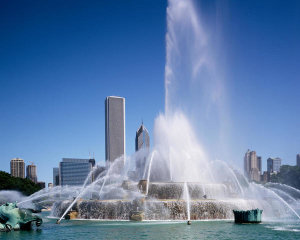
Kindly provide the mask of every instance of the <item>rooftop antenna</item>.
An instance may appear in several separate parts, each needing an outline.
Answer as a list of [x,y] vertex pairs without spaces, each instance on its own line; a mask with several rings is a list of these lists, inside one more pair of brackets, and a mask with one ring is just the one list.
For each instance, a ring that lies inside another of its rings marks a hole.
[[89,151],[89,159],[91,159],[91,156]]
[[93,159],[95,159],[94,155],[94,151],[93,154]]

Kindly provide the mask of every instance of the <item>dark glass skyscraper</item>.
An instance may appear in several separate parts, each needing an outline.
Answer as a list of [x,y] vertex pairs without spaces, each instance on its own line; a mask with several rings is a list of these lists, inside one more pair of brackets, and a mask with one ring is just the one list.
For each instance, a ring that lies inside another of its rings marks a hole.
[[261,156],[257,156],[257,161],[258,169],[260,172],[261,175],[262,173],[262,160]]
[[136,178],[139,178],[143,177],[142,174],[144,171],[148,154],[149,154],[150,140],[148,131],[142,123],[141,125],[136,132],[135,145],[135,150],[140,152],[136,155],[136,174],[135,172]]
[[135,145],[135,149],[136,151],[140,150],[140,149],[145,147],[149,148],[150,146],[150,140],[148,130],[144,127],[143,122],[136,132]]
[[53,167],[53,186],[59,186],[60,185],[59,180],[59,168],[55,167],[54,169]]
[[[60,161],[59,166],[59,181],[61,186],[68,185],[73,185],[78,186],[82,185],[95,164],[95,160],[93,159],[85,159],[67,158],[63,158],[61,163]],[[88,183],[91,183],[93,177],[91,176],[90,181],[89,179]]]
[[112,96],[108,96],[105,101],[105,132],[106,160],[107,164],[112,162],[116,159],[120,157],[125,155],[125,98]]

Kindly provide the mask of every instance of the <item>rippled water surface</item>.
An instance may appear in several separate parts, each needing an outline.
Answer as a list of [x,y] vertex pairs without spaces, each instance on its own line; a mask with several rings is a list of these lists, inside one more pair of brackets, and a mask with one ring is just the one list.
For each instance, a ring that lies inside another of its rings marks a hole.
[[231,220],[223,221],[200,221],[194,222],[189,226],[184,222],[165,222],[155,221],[151,222],[107,221],[88,221],[81,220],[69,221],[63,220],[60,225],[55,224],[56,219],[50,219],[43,215],[44,224],[38,229],[23,232],[19,231],[8,233],[0,232],[0,239],[40,239],[45,240],[49,239],[53,240],[66,239],[70,240],[75,239],[223,239],[221,240],[230,239],[286,239],[300,239],[300,222],[266,222],[259,224],[234,224]]

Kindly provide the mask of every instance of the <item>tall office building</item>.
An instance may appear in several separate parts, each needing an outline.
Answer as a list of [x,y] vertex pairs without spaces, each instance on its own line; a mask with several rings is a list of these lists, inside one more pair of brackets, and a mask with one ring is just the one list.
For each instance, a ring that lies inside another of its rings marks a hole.
[[32,163],[31,165],[27,165],[26,170],[26,178],[31,180],[32,182],[37,183],[36,165],[35,165]]
[[60,185],[59,178],[59,168],[53,168],[53,186],[59,186]]
[[136,179],[134,180],[137,180],[143,177],[143,175],[142,177],[145,168],[147,157],[149,153],[150,141],[148,130],[145,127],[143,123],[141,125],[136,132],[135,145],[135,150],[140,152],[136,155],[136,168],[135,175]]
[[[93,159],[85,159],[67,158],[63,158],[61,163],[60,161],[59,166],[59,182],[61,186],[69,185],[73,185],[78,186],[83,185],[90,172],[95,164],[95,160]],[[91,176],[87,183],[91,183],[93,178],[93,176]]]
[[267,171],[270,173],[276,172],[280,172],[281,162],[282,160],[281,159],[277,157],[278,158],[268,158],[267,161]]
[[141,149],[142,148],[149,148],[150,146],[150,140],[148,131],[145,127],[143,123],[142,123],[138,130],[136,131],[135,146],[135,150],[137,151]]
[[261,158],[256,156],[256,153],[257,152],[248,150],[245,154],[244,159],[244,171],[249,180],[253,180],[258,182],[260,181],[260,177],[261,171],[260,172],[261,166]]
[[246,175],[249,179],[250,165],[250,151],[249,148],[245,154],[244,159],[244,171],[245,177]]
[[10,161],[10,168],[11,176],[23,178],[25,178],[25,164],[23,159],[17,158],[15,158]]
[[111,163],[116,159],[122,156],[125,156],[125,98],[112,96],[108,96],[105,101],[105,130],[106,162],[108,166]]
[[262,160],[261,156],[257,156],[257,159],[258,169],[260,172],[261,175],[262,173]]
[[299,168],[300,166],[300,154],[297,154],[296,159],[296,164]]

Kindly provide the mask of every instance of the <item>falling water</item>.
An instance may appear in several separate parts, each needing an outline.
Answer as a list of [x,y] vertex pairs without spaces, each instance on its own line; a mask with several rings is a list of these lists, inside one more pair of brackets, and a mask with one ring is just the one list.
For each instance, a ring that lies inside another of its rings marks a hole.
[[184,198],[186,202],[187,212],[188,219],[186,220],[190,220],[190,197],[188,187],[187,182],[184,182]]
[[149,187],[150,177],[152,164],[153,158],[156,152],[157,151],[153,151],[150,159],[148,170],[147,178],[146,193],[146,197],[148,194]]

